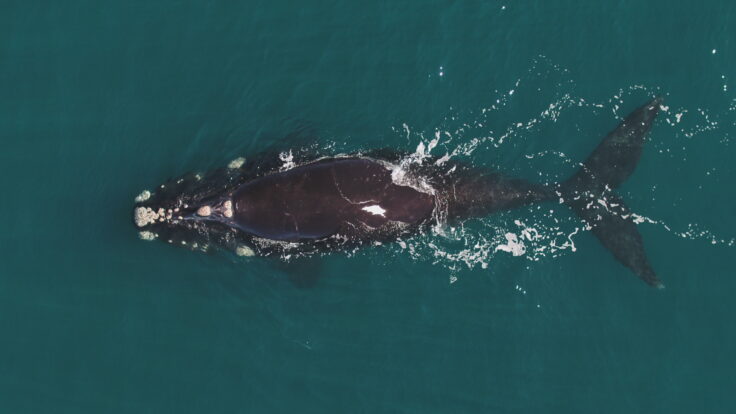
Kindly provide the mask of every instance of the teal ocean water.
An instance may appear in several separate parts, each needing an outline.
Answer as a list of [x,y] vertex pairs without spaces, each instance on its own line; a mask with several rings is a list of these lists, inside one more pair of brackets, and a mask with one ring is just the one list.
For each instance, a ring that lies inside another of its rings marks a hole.
[[[2,228],[0,243],[0,411],[7,413],[234,413],[258,413],[659,412],[734,412],[736,329],[731,295],[735,290],[736,160],[736,2],[402,1],[346,2],[26,1],[0,1],[0,175]],[[270,148],[293,149],[307,144],[324,154],[388,147],[411,151],[436,143],[431,154],[452,156],[535,181],[552,182],[567,178],[620,118],[657,93],[666,99],[637,169],[620,191],[639,219],[650,260],[667,288],[651,289],[618,264],[565,205],[550,203],[503,213],[397,243],[313,258],[305,264],[322,276],[314,288],[298,288],[289,282],[290,267],[269,260],[200,253],[139,239],[131,218],[134,196],[174,175],[211,169]],[[515,236],[517,255],[503,250]]]

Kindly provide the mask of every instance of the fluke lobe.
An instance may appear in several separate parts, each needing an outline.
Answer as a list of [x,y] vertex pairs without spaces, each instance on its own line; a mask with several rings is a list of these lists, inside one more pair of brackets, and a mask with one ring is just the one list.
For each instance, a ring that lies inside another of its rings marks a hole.
[[660,108],[661,98],[655,98],[628,115],[615,129],[608,134],[572,177],[561,183],[550,186],[537,184],[466,164],[461,161],[432,158],[417,159],[388,150],[379,150],[361,154],[321,157],[292,153],[294,165],[286,171],[280,157],[264,155],[253,161],[235,160],[227,167],[205,175],[189,174],[165,183],[152,192],[146,190],[135,199],[134,220],[142,239],[158,239],[197,250],[208,250],[217,246],[242,256],[288,254],[351,249],[366,243],[395,241],[400,237],[415,233],[434,223],[456,222],[534,203],[561,200],[589,225],[593,233],[615,258],[648,284],[663,288],[648,260],[633,216],[620,196],[614,192],[633,172],[640,158],[645,138]]

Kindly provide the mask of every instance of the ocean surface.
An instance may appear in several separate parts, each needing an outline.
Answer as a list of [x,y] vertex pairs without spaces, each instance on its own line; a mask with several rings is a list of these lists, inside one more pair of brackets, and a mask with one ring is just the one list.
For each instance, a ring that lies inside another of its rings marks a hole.
[[[0,413],[522,413],[735,412],[736,328],[732,294],[736,291],[736,41],[736,3],[727,1],[351,1],[1,1],[0,6],[0,333]],[[656,94],[665,99],[635,174],[618,190],[636,214],[649,258],[667,289],[653,290],[618,263],[564,204],[540,204],[444,228],[395,243],[310,258],[298,264],[322,275],[314,287],[298,287],[289,281],[293,263],[197,252],[139,239],[131,218],[135,195],[185,172],[209,170],[268,149],[292,150],[308,146],[325,155],[388,147],[416,154],[446,155],[534,181],[553,183],[567,178],[623,116]]]

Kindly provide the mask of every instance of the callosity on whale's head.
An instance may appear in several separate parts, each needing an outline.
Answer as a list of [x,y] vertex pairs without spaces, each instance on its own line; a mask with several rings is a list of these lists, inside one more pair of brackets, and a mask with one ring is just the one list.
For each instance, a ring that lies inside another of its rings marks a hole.
[[233,205],[230,195],[239,182],[238,175],[234,173],[231,162],[230,168],[216,171],[206,176],[198,174],[188,174],[178,178],[172,179],[153,190],[145,190],[136,197],[133,212],[133,220],[142,240],[159,240],[196,250],[206,251],[215,245],[237,252],[241,255],[252,255],[252,250],[246,249],[237,230],[227,224],[233,215]]

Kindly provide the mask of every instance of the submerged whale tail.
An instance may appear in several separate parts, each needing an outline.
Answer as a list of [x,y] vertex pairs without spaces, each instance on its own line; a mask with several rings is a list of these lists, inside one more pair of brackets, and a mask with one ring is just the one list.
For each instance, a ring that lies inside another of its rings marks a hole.
[[455,175],[451,181],[446,178],[447,173],[438,175],[448,195],[448,218],[481,217],[494,212],[517,208],[534,203],[562,199],[574,212],[586,222],[592,232],[617,260],[629,268],[639,277],[650,285],[660,288],[664,287],[655,274],[645,254],[642,238],[637,229],[637,222],[641,218],[630,211],[619,195],[614,192],[633,172],[640,158],[647,133],[651,129],[663,99],[657,97],[632,112],[611,132],[603,140],[571,178],[553,187],[507,177],[502,174],[485,172],[477,168],[465,168],[464,173]]
[[655,274],[646,256],[641,235],[638,231],[635,220],[638,216],[631,213],[621,197],[612,191],[622,184],[633,172],[640,158],[645,138],[659,110],[662,99],[657,97],[632,112],[612,131],[603,140],[593,152],[583,163],[579,171],[559,186],[565,203],[590,226],[593,233],[615,258],[630,269],[639,277],[650,285],[660,288],[664,287]]

